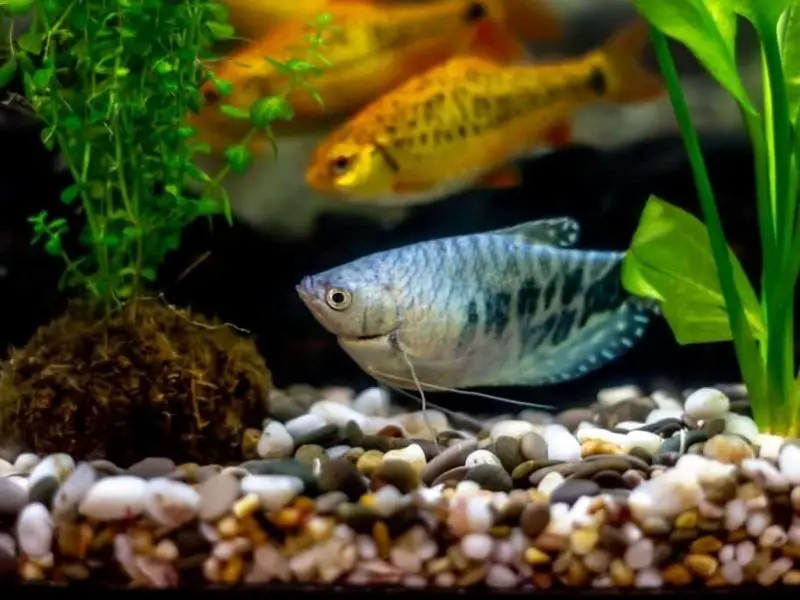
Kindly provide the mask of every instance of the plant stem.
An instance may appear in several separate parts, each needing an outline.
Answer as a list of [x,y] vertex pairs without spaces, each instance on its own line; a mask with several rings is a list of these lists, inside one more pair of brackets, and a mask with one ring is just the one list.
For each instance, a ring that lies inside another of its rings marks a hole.
[[710,243],[722,290],[738,360],[743,377],[751,395],[751,406],[757,422],[763,425],[770,422],[769,406],[764,403],[760,364],[750,364],[755,349],[747,346],[752,343],[753,336],[745,317],[741,301],[733,276],[733,271],[720,217],[717,210],[712,186],[706,168],[698,136],[682,91],[678,74],[666,37],[651,25],[650,30],[656,57],[665,80],[667,89],[688,155],[699,199],[709,233]]

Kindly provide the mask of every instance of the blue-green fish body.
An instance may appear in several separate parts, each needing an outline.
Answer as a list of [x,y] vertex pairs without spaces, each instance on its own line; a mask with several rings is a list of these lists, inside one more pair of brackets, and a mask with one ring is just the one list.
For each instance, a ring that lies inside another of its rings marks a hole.
[[545,385],[577,378],[606,364],[627,352],[644,333],[655,308],[647,301],[631,297],[621,286],[620,269],[624,253],[573,249],[579,233],[577,222],[567,218],[531,222],[508,229],[423,242],[368,256],[304,279],[296,289],[319,323],[338,337],[339,343],[360,366],[378,380],[400,388],[416,389],[415,377],[424,389]]

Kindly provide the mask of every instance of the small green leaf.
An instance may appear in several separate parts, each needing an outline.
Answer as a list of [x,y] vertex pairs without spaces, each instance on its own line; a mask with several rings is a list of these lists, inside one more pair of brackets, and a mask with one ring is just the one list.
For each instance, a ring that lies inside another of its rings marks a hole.
[[72,184],[63,190],[60,195],[60,199],[64,204],[69,205],[79,196],[80,192],[80,187],[76,184]]
[[148,267],[143,267],[140,273],[142,278],[147,281],[151,281],[151,282],[156,280],[156,272],[154,268]]
[[236,172],[240,174],[244,174],[252,162],[252,156],[248,149],[242,144],[229,146],[224,150],[224,155],[231,168]]
[[211,22],[207,22],[206,25],[214,38],[218,40],[225,40],[233,38],[235,35],[235,30],[233,26],[227,23]]
[[294,117],[294,111],[292,106],[285,98],[278,96],[271,96],[260,99],[253,104],[250,110],[249,117],[253,125],[258,128],[263,128],[267,127],[277,120],[289,121]]
[[9,84],[16,74],[17,66],[16,58],[12,56],[0,66],[0,88],[4,87]]
[[31,54],[37,55],[41,53],[43,45],[42,35],[32,31],[23,34],[17,39],[17,44],[20,49]]
[[210,198],[200,198],[196,203],[196,210],[197,214],[202,215],[211,215],[216,214],[220,212],[220,203]]
[[53,70],[50,68],[37,69],[33,74],[32,81],[35,87],[39,89],[47,88],[50,84],[51,79],[53,75]]
[[61,239],[57,236],[53,236],[48,239],[45,244],[44,248],[47,253],[52,256],[60,256],[62,249]]
[[[678,342],[682,344],[705,343],[732,340],[732,334],[706,227],[692,215],[651,195],[647,203],[630,247],[623,261],[623,285],[632,294],[658,300]],[[757,340],[763,340],[766,334],[757,297],[737,258],[730,252],[736,286],[741,298],[746,317]]]
[[15,16],[24,14],[31,10],[34,0],[6,0],[3,4],[8,13]]
[[787,96],[790,118],[793,124],[797,127],[800,114],[800,1],[795,0],[783,15],[781,25],[782,33],[782,45],[781,50],[787,89]]
[[248,119],[250,116],[249,112],[228,104],[220,105],[220,111],[225,115],[233,119],[242,120]]
[[130,240],[134,240],[140,238],[143,232],[141,228],[132,226],[125,226],[122,231],[123,237]]
[[186,125],[179,128],[178,130],[178,134],[181,139],[188,139],[192,137],[197,133],[197,129],[195,127]]
[[665,35],[682,43],[692,52],[699,61],[726,90],[734,96],[744,110],[754,115],[758,113],[742,83],[737,69],[735,49],[736,29],[736,16],[730,5],[730,0],[632,0],[638,11],[655,27]]

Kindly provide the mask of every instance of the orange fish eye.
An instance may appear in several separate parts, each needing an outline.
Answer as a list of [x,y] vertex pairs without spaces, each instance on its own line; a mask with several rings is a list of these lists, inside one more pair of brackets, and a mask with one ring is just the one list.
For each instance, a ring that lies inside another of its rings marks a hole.
[[331,160],[330,164],[331,170],[335,175],[341,175],[347,172],[351,165],[351,161],[352,157],[346,156],[339,156]]
[[203,95],[205,100],[210,103],[215,103],[220,100],[220,95],[218,91],[212,88],[209,88],[203,91]]

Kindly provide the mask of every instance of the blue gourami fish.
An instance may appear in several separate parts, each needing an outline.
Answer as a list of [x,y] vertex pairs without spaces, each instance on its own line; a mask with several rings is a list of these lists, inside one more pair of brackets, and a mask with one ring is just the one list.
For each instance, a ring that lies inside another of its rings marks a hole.
[[650,301],[632,297],[621,287],[621,252],[575,249],[580,226],[568,217],[529,222],[506,229],[428,241],[373,254],[302,280],[296,291],[320,324],[337,337],[341,346],[361,368],[380,382],[399,388],[438,390],[476,387],[545,385],[578,378],[620,357],[642,337],[652,315],[658,310]]

